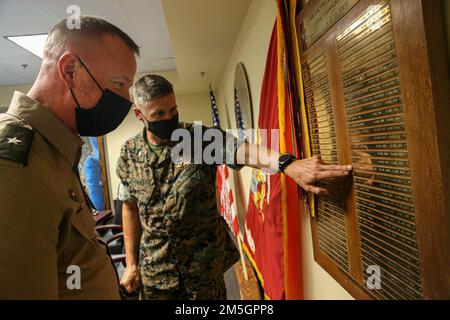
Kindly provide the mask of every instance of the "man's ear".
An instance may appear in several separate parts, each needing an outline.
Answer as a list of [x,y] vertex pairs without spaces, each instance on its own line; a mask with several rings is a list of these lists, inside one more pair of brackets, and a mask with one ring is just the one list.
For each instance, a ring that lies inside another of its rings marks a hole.
[[134,105],[133,110],[135,115],[138,120],[140,121],[144,120],[142,118],[142,114],[140,110],[135,106]]
[[76,55],[69,53],[64,53],[60,58],[58,62],[58,71],[61,78],[68,88],[74,88],[75,86],[74,81],[76,70],[79,65]]

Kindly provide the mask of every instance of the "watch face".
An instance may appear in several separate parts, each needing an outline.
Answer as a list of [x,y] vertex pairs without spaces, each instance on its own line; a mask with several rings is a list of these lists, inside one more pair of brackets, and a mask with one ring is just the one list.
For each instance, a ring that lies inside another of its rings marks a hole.
[[285,167],[286,167],[290,164],[292,157],[292,155],[288,154],[284,154],[280,156],[279,161],[279,170],[282,172],[284,172]]
[[283,163],[289,160],[291,156],[288,154],[284,154],[280,157],[279,161]]

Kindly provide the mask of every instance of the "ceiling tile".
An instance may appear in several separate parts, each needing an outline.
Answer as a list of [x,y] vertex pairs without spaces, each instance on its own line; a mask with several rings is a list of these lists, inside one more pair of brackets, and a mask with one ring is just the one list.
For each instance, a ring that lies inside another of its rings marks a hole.
[[155,59],[150,61],[154,67],[155,70],[153,71],[171,71],[176,70],[176,68],[175,59],[161,59],[155,60]]
[[101,17],[114,24],[133,37],[132,31],[129,26],[123,18],[123,15],[115,0],[94,0],[96,1],[88,0],[34,0],[35,3],[38,4],[42,11],[46,12],[48,16],[52,18],[51,26],[60,20],[69,16],[70,14],[66,12],[69,6],[75,5],[80,8],[81,14],[86,15],[92,15]]
[[138,41],[140,46],[145,46],[151,44],[159,44],[170,43],[170,37],[165,18],[161,0],[135,0],[131,2],[128,0],[116,0],[123,13],[125,18],[137,36],[136,41]]
[[0,34],[0,58],[26,56],[30,55],[30,53],[16,44],[9,40],[5,39],[3,34]]
[[[8,35],[24,35],[42,33],[47,33],[53,25],[61,19],[68,16],[67,9],[71,4],[79,6],[82,14],[100,16],[117,26],[130,35],[142,49],[141,57],[137,59],[138,66],[137,73],[146,73],[156,71],[150,59],[158,59],[173,58],[172,46],[163,11],[161,0],[135,0],[131,1],[113,0],[8,0],[0,0],[0,68],[3,68],[1,85],[12,85],[20,83],[29,83],[35,79],[39,70],[41,61],[24,49],[3,38]],[[175,64],[165,61],[157,61],[158,70],[172,69]],[[23,69],[21,64],[28,64],[28,69]],[[11,81],[7,81],[9,74]]]
[[143,46],[142,49],[143,52],[147,58],[152,60],[155,59],[168,59],[173,58],[172,46],[169,44],[162,44],[158,45],[151,45]]
[[137,60],[137,73],[146,73],[154,71],[154,68],[152,64],[149,60],[145,58],[140,58],[142,59]]
[[25,35],[46,33],[55,21],[51,21],[51,20],[45,11],[44,11],[32,0],[10,1],[12,0],[0,0],[0,32],[2,36],[9,35]]
[[0,71],[0,86],[18,85],[23,84],[32,83],[32,81],[28,80],[28,79],[12,73],[10,72],[8,72],[4,73]]

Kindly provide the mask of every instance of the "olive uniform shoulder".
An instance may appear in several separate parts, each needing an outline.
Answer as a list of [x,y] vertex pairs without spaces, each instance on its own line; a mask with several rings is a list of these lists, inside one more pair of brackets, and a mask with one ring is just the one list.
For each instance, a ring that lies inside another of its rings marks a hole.
[[0,127],[0,159],[4,159],[10,161],[20,164],[27,167],[29,154],[31,149],[34,137],[35,132],[28,126],[24,125],[19,122],[14,123],[8,123],[5,125]]

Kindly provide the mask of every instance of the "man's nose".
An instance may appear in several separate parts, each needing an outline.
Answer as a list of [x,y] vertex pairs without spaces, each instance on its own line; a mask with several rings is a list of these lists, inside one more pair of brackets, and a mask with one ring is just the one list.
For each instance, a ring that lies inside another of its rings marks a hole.
[[128,89],[118,90],[117,89],[113,91],[115,92],[115,93],[119,95],[123,98],[129,100],[130,100],[130,91]]

